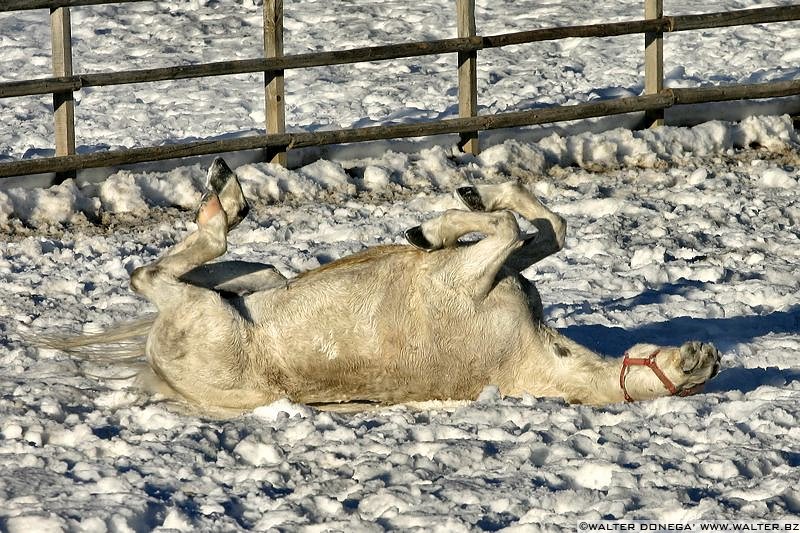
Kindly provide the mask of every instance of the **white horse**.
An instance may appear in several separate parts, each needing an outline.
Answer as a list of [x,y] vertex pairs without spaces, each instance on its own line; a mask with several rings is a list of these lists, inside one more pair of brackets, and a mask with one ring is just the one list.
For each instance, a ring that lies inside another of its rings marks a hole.
[[[296,402],[328,405],[346,402],[385,404],[431,400],[474,400],[486,385],[496,385],[502,395],[560,397],[571,403],[601,404],[691,393],[718,372],[720,353],[710,344],[689,341],[678,348],[639,344],[630,348],[623,359],[602,357],[543,324],[541,298],[533,285],[519,272],[564,247],[565,222],[519,184],[479,185],[456,190],[467,210],[451,210],[406,232],[410,245],[374,247],[287,280],[271,266],[241,262],[208,263],[226,253],[227,233],[245,217],[248,207],[237,178],[220,158],[209,169],[207,187],[197,214],[198,229],[157,260],[132,272],[131,288],[157,306],[158,315],[137,325],[50,344],[76,353],[90,345],[121,341],[146,332],[146,373],[159,392],[192,405],[202,412],[242,412],[284,397]],[[528,220],[538,231],[522,238],[514,212]],[[458,242],[460,237],[476,232],[485,236],[469,246]]]

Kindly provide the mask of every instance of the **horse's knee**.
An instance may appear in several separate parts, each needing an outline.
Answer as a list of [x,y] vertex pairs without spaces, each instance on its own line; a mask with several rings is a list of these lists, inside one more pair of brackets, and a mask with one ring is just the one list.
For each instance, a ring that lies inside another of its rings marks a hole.
[[137,268],[130,274],[130,286],[133,291],[157,306],[160,311],[184,301],[187,296],[183,287],[188,286],[177,279],[160,265],[156,263]]
[[457,245],[459,238],[472,232],[483,233],[486,237],[487,244],[483,247],[496,247],[498,242],[511,247],[520,242],[519,237],[519,227],[515,216],[511,211],[483,212],[467,212],[460,210],[448,210],[439,216],[425,222],[421,225],[405,233],[411,244],[429,251]]

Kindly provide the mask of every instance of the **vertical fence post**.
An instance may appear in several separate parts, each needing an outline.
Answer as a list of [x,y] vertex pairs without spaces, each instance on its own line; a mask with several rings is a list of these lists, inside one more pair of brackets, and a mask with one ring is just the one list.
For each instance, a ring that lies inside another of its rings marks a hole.
[[[458,52],[458,81],[459,117],[472,117],[477,116],[477,51]],[[475,0],[457,0],[457,16],[458,38],[476,36],[475,9]],[[461,132],[459,146],[464,152],[477,155],[480,150],[477,130],[472,132]]]
[[[266,130],[267,134],[280,134],[285,132],[285,104],[284,71],[265,72],[265,110]],[[283,57],[283,0],[265,0],[263,6],[264,51],[266,58]],[[266,149],[266,160],[287,167],[287,156],[285,151],[278,151],[274,149]]]
[[[73,75],[70,14],[68,6],[50,9],[53,76],[69,76]],[[75,154],[74,105],[74,96],[72,91],[53,93],[55,145],[56,156],[71,155]],[[56,178],[57,183],[76,176],[76,172],[69,172],[57,173]]]
[[[654,94],[659,92],[664,88],[663,65],[663,32],[645,32],[645,94]],[[645,0],[645,19],[661,18],[663,14],[663,0]],[[644,127],[654,127],[664,125],[664,109],[646,111]]]

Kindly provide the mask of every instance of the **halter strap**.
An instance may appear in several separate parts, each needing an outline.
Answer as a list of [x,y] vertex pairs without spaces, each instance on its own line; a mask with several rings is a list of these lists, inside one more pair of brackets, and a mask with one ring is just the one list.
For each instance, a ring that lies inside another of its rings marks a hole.
[[696,391],[700,387],[694,387],[681,391],[677,388],[657,364],[656,359],[661,349],[657,349],[647,357],[641,358],[634,358],[629,356],[627,352],[625,353],[620,374],[620,386],[623,392],[625,400],[628,402],[634,401],[626,389],[626,379],[631,366],[645,366],[651,369],[670,393],[672,395],[686,396]]

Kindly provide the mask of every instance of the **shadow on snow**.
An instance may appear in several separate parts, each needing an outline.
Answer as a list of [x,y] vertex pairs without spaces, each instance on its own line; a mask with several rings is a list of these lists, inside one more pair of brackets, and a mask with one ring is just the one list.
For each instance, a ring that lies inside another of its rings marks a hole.
[[[800,334],[800,304],[786,310],[757,315],[717,318],[676,317],[666,321],[649,323],[630,329],[600,325],[577,325],[559,329],[562,334],[602,354],[621,357],[627,348],[638,343],[652,343],[660,345],[678,345],[691,340],[711,342],[724,353],[734,349],[736,345],[751,343],[754,339],[770,334]],[[790,382],[800,380],[800,368],[781,369],[776,367],[760,368],[723,368],[719,375],[707,385],[706,392],[715,392],[735,390],[750,392],[763,385],[784,386]],[[697,287],[695,282],[683,284],[668,285],[657,290],[649,290],[633,298],[613,300],[598,307],[611,311],[659,302],[669,295],[686,293]]]

